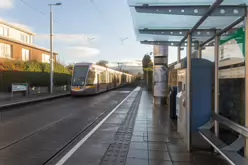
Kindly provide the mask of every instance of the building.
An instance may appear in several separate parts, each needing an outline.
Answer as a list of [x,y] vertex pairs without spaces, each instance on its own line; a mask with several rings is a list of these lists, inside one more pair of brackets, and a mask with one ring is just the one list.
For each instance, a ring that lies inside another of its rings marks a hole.
[[[49,63],[50,57],[50,50],[43,48],[37,46],[33,44],[33,38],[35,34],[25,29],[21,28],[0,20],[0,59],[1,61],[7,59],[19,60],[26,61],[33,60],[41,62],[45,62]],[[54,59],[56,62],[56,56],[59,54],[55,53],[54,54]]]

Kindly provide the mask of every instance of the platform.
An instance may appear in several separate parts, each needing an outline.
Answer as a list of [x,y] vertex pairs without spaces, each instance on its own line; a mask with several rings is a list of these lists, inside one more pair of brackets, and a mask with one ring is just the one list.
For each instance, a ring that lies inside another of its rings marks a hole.
[[174,123],[169,119],[169,115],[167,107],[163,107],[157,108],[153,106],[153,97],[146,91],[136,88],[129,96],[112,114],[85,142],[76,145],[78,149],[73,148],[55,165],[82,165],[80,164],[89,165],[214,165],[226,165],[227,163],[219,156],[213,153],[211,153],[196,151],[189,153],[181,138],[177,132]]

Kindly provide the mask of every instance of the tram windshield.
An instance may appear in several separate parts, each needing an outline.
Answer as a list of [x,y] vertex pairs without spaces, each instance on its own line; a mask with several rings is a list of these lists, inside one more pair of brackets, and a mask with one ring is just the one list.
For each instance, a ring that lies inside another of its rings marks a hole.
[[83,86],[85,84],[85,80],[87,75],[88,69],[90,67],[86,66],[75,66],[74,69],[72,82],[72,86]]

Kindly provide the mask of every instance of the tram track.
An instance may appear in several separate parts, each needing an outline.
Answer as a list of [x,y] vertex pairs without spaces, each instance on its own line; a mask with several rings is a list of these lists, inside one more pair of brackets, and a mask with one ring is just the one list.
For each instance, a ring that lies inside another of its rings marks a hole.
[[73,144],[77,142],[82,137],[87,134],[90,130],[94,128],[94,126],[98,124],[104,117],[108,115],[108,113],[116,106],[113,106],[113,107],[109,109],[103,113],[93,121],[88,124],[85,128],[86,129],[84,129],[74,137],[73,137],[71,141],[66,144],[58,151],[53,155],[46,161],[41,165],[48,165],[53,164],[56,160],[53,159],[55,158],[60,154],[62,154],[62,152],[70,149],[71,147],[72,149]]
[[54,125],[58,123],[69,116],[73,115],[71,114],[69,115],[64,117],[56,121],[44,126],[44,127],[41,128],[21,138],[7,145],[0,148],[0,151],[5,149],[19,142],[21,142],[21,141],[26,139],[34,135],[39,133],[40,132],[45,130]]
[[[61,153],[71,147],[77,140],[83,136],[95,126],[103,118],[119,103],[123,100],[127,93],[123,94],[117,99],[118,92],[114,90],[112,95],[101,101],[97,99],[110,95],[107,93],[91,97],[76,98],[75,104],[79,104],[81,102],[85,104],[91,100],[97,100],[94,105],[90,104],[84,106],[83,110],[77,109],[70,113],[63,114],[64,116],[59,119],[31,132],[20,138],[0,147],[0,162],[4,165],[10,165],[21,164],[30,164],[35,165],[41,164],[45,165],[49,164],[55,160]],[[39,146],[43,153],[43,142],[46,149],[50,152],[41,156],[38,161],[30,161],[26,159],[21,157],[21,155],[25,155],[23,150],[31,150],[26,154],[30,155],[28,156],[33,155],[33,152],[39,155]],[[26,115],[25,115],[17,119],[21,120],[25,120]],[[104,107],[104,101],[109,101],[108,105]],[[80,120],[77,116],[81,115],[86,115]],[[96,109],[97,113],[93,111],[90,111],[90,109]],[[70,100],[70,98],[64,98],[64,100]],[[66,137],[59,137],[58,134],[64,136]],[[129,87],[128,90],[132,89],[134,87]],[[6,125],[10,121],[5,121]],[[31,146],[38,147],[35,149]],[[24,149],[25,145],[28,149]],[[46,104],[51,105],[48,103],[41,103]],[[125,91],[125,86],[124,89],[120,89]],[[47,135],[47,139],[44,139],[46,136]],[[29,113],[28,109],[26,113]],[[11,117],[15,120],[15,117]],[[71,128],[69,126],[71,122]],[[66,135],[70,133],[70,136]],[[18,162],[18,158],[21,159]],[[13,159],[17,159],[14,162]],[[56,135],[56,130],[58,133]],[[21,154],[18,156],[16,155]],[[75,120],[75,122],[72,121]]]

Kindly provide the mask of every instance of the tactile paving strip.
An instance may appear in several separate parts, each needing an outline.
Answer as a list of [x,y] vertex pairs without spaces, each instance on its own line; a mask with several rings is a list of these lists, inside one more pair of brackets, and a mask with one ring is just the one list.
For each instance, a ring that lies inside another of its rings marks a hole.
[[129,149],[129,146],[131,142],[132,134],[136,117],[140,100],[142,91],[139,91],[128,112],[125,118],[121,124],[115,135],[114,140],[109,146],[102,159],[100,165],[125,165],[125,164]]

